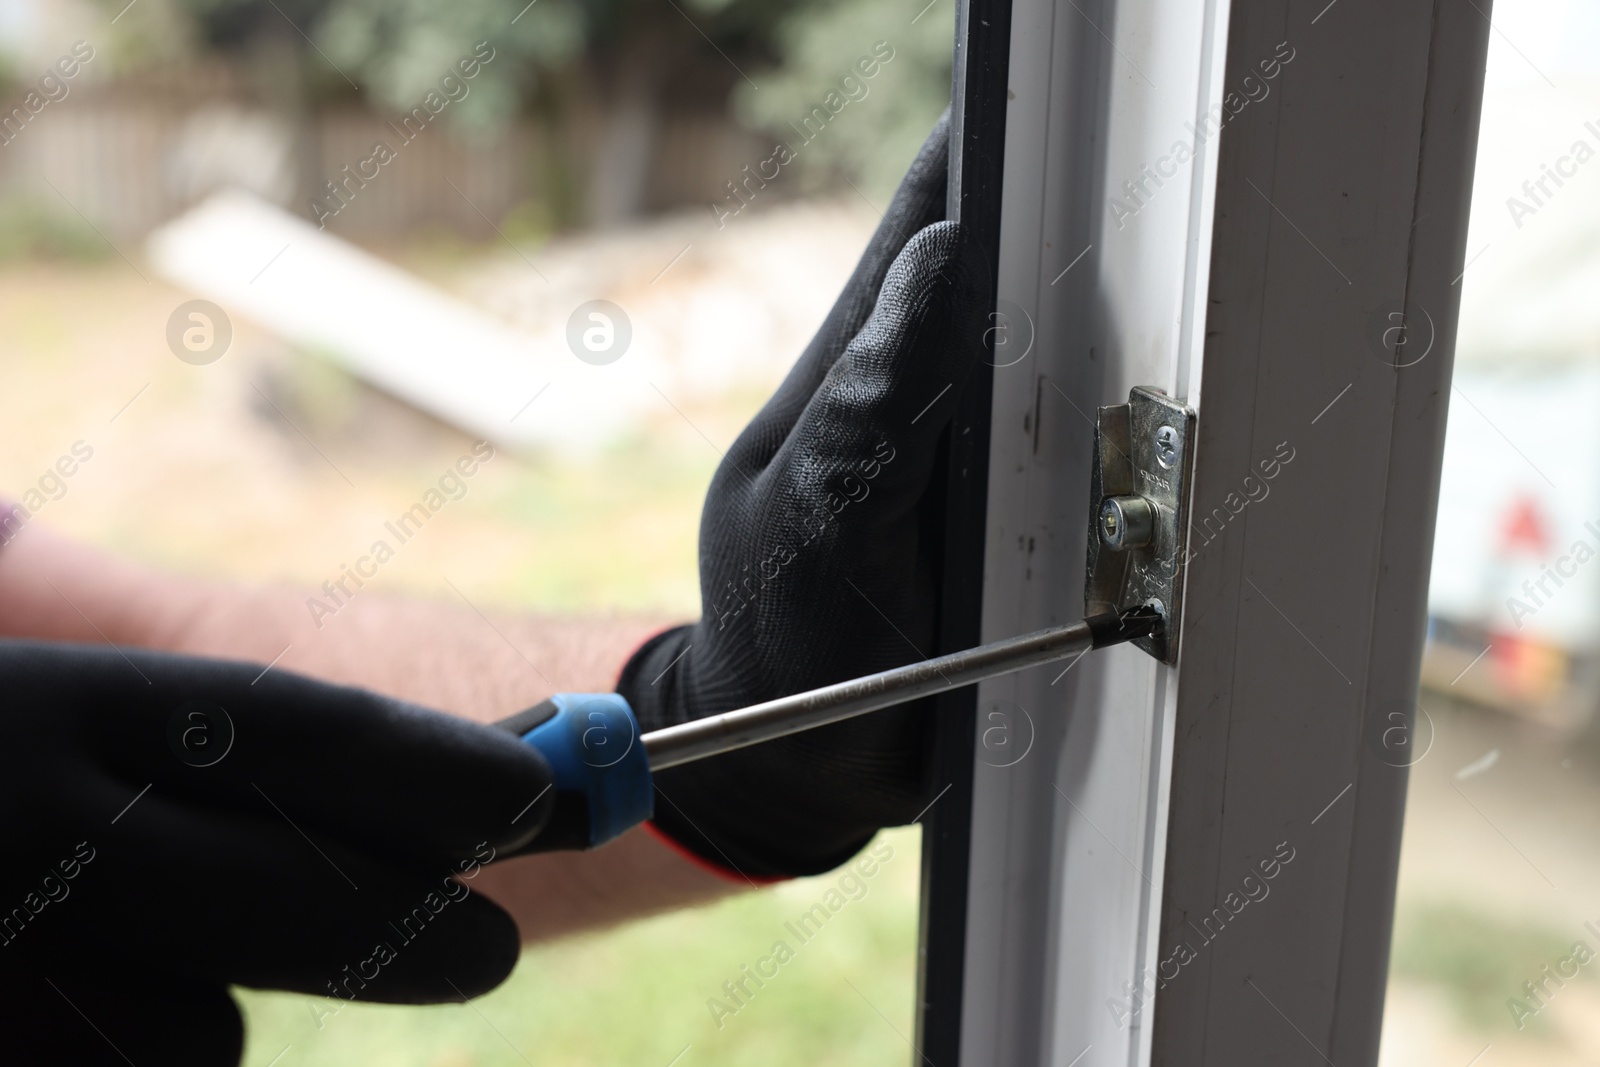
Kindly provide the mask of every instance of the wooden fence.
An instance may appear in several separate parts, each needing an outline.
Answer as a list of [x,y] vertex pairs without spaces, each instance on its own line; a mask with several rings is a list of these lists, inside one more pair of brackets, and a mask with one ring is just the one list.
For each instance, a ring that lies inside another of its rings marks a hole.
[[[308,217],[318,214],[308,203],[319,192],[327,209],[341,208],[326,224],[344,235],[374,240],[436,226],[476,237],[491,236],[519,205],[532,202],[551,223],[580,220],[592,215],[602,116],[569,115],[557,132],[525,122],[492,136],[475,136],[437,120],[405,141],[395,122],[359,109],[320,113],[297,130],[266,112],[234,103],[141,98],[98,86],[95,92],[75,95],[5,129],[0,150],[0,198],[36,203],[40,210],[82,215],[111,238],[139,237],[218,188],[240,185]],[[668,115],[661,120],[647,152],[645,211],[716,202],[744,164],[760,158],[761,139],[714,115]],[[388,162],[371,163],[379,141],[393,152]],[[327,181],[338,181],[345,191],[343,204],[328,193]]]

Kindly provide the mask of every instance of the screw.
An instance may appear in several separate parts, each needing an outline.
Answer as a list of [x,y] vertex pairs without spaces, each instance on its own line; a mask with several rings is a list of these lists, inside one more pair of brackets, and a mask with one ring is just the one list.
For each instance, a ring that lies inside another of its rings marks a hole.
[[1178,447],[1178,438],[1176,430],[1170,426],[1162,426],[1156,432],[1154,440],[1157,460],[1163,468],[1169,468],[1176,462]]
[[1155,511],[1149,500],[1137,495],[1107,497],[1102,503],[1099,519],[1101,541],[1112,551],[1122,552],[1143,547],[1151,542],[1154,530]]

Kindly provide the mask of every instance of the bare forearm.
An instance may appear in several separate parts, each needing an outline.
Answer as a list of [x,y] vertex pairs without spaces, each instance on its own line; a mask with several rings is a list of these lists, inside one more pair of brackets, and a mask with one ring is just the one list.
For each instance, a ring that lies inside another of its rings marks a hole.
[[[0,635],[115,644],[246,660],[388,694],[482,722],[492,722],[560,691],[608,691],[629,652],[664,624],[661,619],[501,617],[460,601],[429,603],[364,591],[341,606],[336,616],[315,618],[307,606],[308,592],[286,587],[256,588],[192,581],[155,572],[32,527],[0,551]],[[527,940],[541,940],[712,899],[732,891],[732,885],[688,863],[642,830],[636,830],[598,851],[517,858],[483,870],[473,885],[513,913]]]
[[0,635],[124,645],[254,661],[388,694],[480,721],[494,721],[558,691],[608,690],[629,651],[665,623],[643,618],[591,618],[489,617],[464,601],[428,602],[364,592],[342,604],[337,614],[317,616],[306,607],[313,593],[290,587],[253,587],[191,580],[158,572],[32,527],[0,551]]

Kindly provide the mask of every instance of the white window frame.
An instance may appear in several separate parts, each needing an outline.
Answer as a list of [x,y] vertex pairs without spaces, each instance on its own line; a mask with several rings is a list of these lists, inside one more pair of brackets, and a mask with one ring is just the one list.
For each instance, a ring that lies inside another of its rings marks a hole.
[[[982,632],[990,640],[1080,615],[1094,406],[1124,402],[1132,385],[1159,386],[1198,410],[1193,507],[1197,517],[1244,497],[1247,474],[1271,489],[1191,550],[1178,665],[1170,668],[1127,646],[1092,655],[1065,674],[1043,668],[980,687],[959,1004],[959,1062],[975,1067],[1376,1063],[1409,749],[1417,676],[1488,27],[1487,1],[1299,0],[1245,5],[1221,0],[1013,0],[997,295],[1032,331],[1028,358],[994,372]],[[1145,177],[1190,131],[1250,77],[1266,86],[1159,183]],[[1032,727],[1030,755],[1008,768],[986,762],[981,733],[991,709]],[[1251,876],[1268,891],[1202,942],[1192,927]],[[1426,357],[1398,369],[1380,348],[1391,320]],[[1146,187],[1131,216],[1110,206],[1126,179]],[[1283,443],[1295,453],[1267,484],[1258,469]],[[946,1067],[956,1049],[926,1043],[918,1060]],[[1283,42],[1295,52],[1271,79],[1261,71]],[[1193,959],[1157,973],[1187,939]],[[1295,856],[1262,878],[1284,841]]]

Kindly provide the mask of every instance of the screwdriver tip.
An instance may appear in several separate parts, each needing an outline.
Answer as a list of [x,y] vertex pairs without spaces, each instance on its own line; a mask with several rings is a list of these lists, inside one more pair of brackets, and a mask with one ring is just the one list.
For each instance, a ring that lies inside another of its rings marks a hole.
[[1091,631],[1094,649],[1159,634],[1165,625],[1165,616],[1159,604],[1149,603],[1115,613],[1108,613],[1092,616],[1085,620]]

